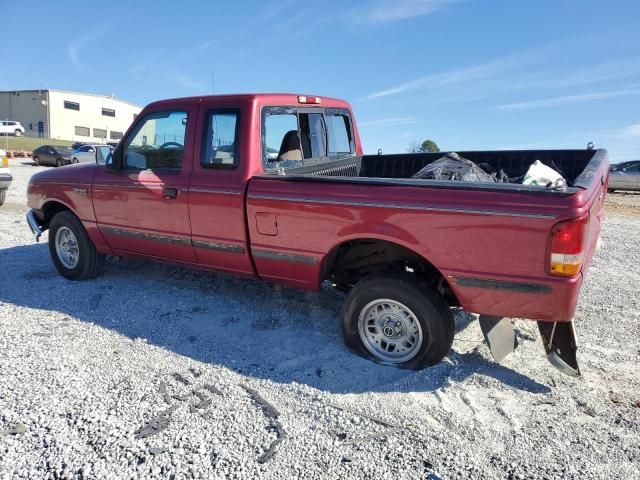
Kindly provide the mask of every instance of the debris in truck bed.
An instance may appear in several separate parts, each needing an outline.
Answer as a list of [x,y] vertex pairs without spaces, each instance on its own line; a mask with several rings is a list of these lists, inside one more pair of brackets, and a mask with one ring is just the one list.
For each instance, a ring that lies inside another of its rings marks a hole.
[[567,186],[567,182],[557,171],[537,160],[529,167],[521,184],[528,185],[541,186],[556,189],[565,189]]
[[413,179],[453,180],[475,182],[494,182],[496,179],[473,162],[461,156],[454,152],[450,152],[424,167],[412,176]]

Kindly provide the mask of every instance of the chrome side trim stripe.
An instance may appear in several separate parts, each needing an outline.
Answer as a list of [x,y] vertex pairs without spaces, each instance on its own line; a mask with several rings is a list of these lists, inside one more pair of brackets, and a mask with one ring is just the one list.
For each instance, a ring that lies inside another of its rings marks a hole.
[[384,208],[405,209],[410,210],[455,213],[464,213],[486,215],[496,216],[517,217],[544,219],[553,219],[557,216],[546,214],[535,214],[511,212],[504,212],[489,210],[448,208],[444,207],[432,207],[419,205],[403,204],[388,204],[377,202],[365,202],[350,200],[327,200],[304,197],[294,197],[275,195],[252,194],[247,198],[250,200],[258,199],[269,200],[277,200],[300,203],[310,203],[336,205],[359,206]]
[[103,226],[99,228],[105,233],[126,237],[140,239],[172,244],[175,245],[179,245],[190,246],[191,244],[190,240],[185,238],[165,235],[156,234],[119,228]]
[[469,277],[455,277],[455,284],[462,286],[479,288],[500,291],[508,291],[541,295],[551,294],[552,288],[546,285],[531,283],[506,281],[492,280]]
[[251,253],[254,257],[267,259],[270,260],[287,261],[287,262],[307,264],[313,265],[318,263],[318,260],[314,257],[309,256],[277,252],[269,250],[252,249]]
[[241,195],[242,192],[238,191],[229,190],[223,189],[210,188],[202,187],[190,187],[188,192],[203,193],[210,193],[226,195]]
[[152,190],[160,190],[166,187],[162,184],[146,184],[138,183],[136,184],[121,185],[109,184],[94,184],[92,188],[99,188],[121,190],[119,189],[137,190],[141,189]]
[[245,252],[244,247],[236,245],[196,240],[192,240],[192,244],[194,248],[200,248],[221,251],[229,253],[235,253],[244,254]]
[[172,244],[176,245],[191,246],[195,248],[200,248],[221,251],[229,253],[245,254],[245,248],[238,245],[196,240],[192,240],[181,237],[155,234],[120,228],[103,226],[99,228],[105,233],[126,237]]

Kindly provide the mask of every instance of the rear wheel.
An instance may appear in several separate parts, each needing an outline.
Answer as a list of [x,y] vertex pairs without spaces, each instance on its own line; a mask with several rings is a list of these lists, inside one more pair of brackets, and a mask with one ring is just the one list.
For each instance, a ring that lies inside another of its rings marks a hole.
[[63,211],[56,214],[51,221],[49,227],[49,248],[52,261],[61,275],[70,280],[83,280],[97,277],[102,271],[105,257],[96,250],[80,220],[70,211]]
[[63,166],[63,163],[61,159],[56,159],[56,167],[60,167]]
[[442,360],[450,350],[454,335],[454,320],[448,305],[442,296],[425,282],[412,275],[406,274],[387,273],[370,275],[359,282],[348,295],[343,308],[343,334],[346,345],[357,353],[380,363],[404,368],[419,369],[435,364]]
[[22,135],[22,131],[18,129],[16,129],[14,133],[16,137],[20,137]]
[[0,190],[0,206],[3,205],[6,199],[6,190],[2,190],[1,192]]
[[614,193],[615,191],[615,189],[608,188],[610,189],[607,190],[608,193]]

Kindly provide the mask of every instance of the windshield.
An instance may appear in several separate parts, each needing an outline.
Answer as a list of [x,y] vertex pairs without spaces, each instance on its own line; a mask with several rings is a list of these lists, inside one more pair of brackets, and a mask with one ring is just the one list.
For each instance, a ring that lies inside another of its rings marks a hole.
[[52,147],[59,153],[62,154],[66,154],[70,155],[73,151],[71,147],[61,146],[56,146]]

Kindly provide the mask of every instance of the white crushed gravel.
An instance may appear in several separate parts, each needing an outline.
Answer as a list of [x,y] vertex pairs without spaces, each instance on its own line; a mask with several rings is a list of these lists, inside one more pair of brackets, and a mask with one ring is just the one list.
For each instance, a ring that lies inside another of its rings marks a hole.
[[[329,290],[313,294],[225,276],[130,260],[109,260],[102,278],[77,284],[59,277],[50,261],[46,243],[34,244],[24,219],[26,186],[29,176],[40,168],[19,160],[10,161],[15,180],[0,215],[0,478],[361,478],[529,478],[640,478],[640,381],[638,373],[640,350],[640,223],[627,204],[623,214],[609,214],[602,233],[604,245],[595,258],[576,315],[583,378],[577,380],[561,375],[546,362],[534,322],[518,321],[520,348],[500,366],[492,362],[473,315],[457,314],[458,337],[448,358],[433,368],[417,372],[382,367],[356,357],[344,348],[339,332],[340,295]],[[282,438],[271,458],[258,462],[280,434]],[[244,386],[252,388],[272,406],[261,405]]]

